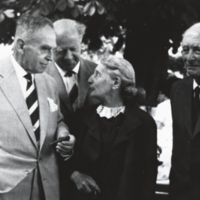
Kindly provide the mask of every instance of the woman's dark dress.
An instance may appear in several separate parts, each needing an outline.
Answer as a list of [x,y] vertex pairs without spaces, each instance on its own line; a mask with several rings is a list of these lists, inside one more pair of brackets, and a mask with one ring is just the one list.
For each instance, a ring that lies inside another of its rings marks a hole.
[[82,118],[82,125],[78,125],[76,134],[77,140],[75,149],[74,164],[74,170],[89,175],[94,179],[101,190],[101,193],[96,195],[92,194],[85,194],[80,192],[74,187],[72,197],[73,200],[90,200],[94,199],[105,200],[131,200],[138,199],[145,200],[150,199],[154,196],[154,192],[157,170],[156,147],[156,127],[152,118],[146,113],[133,106],[127,106],[124,114],[120,114],[114,118],[108,119],[104,117],[102,119],[96,112],[96,106],[90,106],[86,112],[79,113],[79,117]]

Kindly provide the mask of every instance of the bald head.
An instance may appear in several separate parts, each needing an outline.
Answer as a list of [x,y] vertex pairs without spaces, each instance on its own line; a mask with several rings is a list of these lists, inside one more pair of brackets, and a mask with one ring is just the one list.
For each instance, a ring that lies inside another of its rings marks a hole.
[[75,67],[80,60],[81,48],[81,43],[83,36],[85,32],[85,26],[73,20],[67,19],[62,19],[55,22],[54,23],[54,28],[56,35],[57,49],[54,58],[59,67],[66,71],[71,70]]
[[183,37],[189,34],[193,35],[196,34],[194,35],[199,35],[200,37],[200,23],[197,23],[187,29],[183,35]]
[[85,25],[79,23],[73,20],[67,19],[62,19],[54,22],[54,27],[57,37],[62,37],[75,38],[79,38],[80,40],[81,41],[85,32]]

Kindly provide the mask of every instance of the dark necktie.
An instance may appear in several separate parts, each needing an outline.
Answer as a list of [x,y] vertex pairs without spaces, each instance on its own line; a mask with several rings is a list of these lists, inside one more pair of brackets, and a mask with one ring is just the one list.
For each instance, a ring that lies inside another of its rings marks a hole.
[[39,117],[39,108],[38,103],[37,94],[34,83],[32,80],[32,77],[29,73],[24,76],[27,80],[26,98],[26,101],[29,113],[33,127],[37,142],[39,140],[40,134]]
[[[75,82],[69,92],[69,97],[70,103],[73,108],[74,112],[76,109],[76,105],[75,101],[77,100],[78,96],[78,87],[76,83]],[[67,74],[66,72],[65,77],[72,77],[72,74],[76,74],[74,71],[70,70],[71,71],[67,71]]]
[[193,113],[194,127],[195,127],[197,121],[199,116],[200,106],[200,102],[199,98],[200,92],[200,88],[197,86],[194,91],[194,95],[193,108]]

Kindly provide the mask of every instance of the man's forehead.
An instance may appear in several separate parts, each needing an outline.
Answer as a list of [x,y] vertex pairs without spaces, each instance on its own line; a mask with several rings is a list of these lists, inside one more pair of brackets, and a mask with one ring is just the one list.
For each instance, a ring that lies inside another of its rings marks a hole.
[[61,36],[63,37],[57,37],[57,45],[60,46],[75,46],[73,45],[77,46],[80,46],[81,44],[81,42],[79,36],[68,36],[70,37],[66,36]]
[[193,30],[186,32],[183,37],[182,44],[183,45],[191,44],[195,44],[199,46],[200,44],[200,33],[199,33],[195,31],[191,31]]
[[55,48],[56,46],[56,37],[54,32],[52,28],[50,32],[50,30],[47,32],[43,30],[39,30],[35,32],[32,36],[32,40],[40,44],[41,45],[48,45],[50,47]]

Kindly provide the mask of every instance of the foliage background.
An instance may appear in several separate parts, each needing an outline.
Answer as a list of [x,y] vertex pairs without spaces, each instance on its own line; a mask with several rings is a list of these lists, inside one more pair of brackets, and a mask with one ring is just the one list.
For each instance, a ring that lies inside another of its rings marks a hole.
[[125,43],[124,57],[132,63],[136,72],[137,85],[144,87],[147,93],[147,105],[155,105],[159,89],[159,86],[166,77],[168,65],[168,49],[172,47],[175,54],[180,44],[182,34],[186,29],[194,23],[200,20],[200,0],[1,0],[0,5],[0,42],[5,44],[12,43],[15,29],[15,22],[20,14],[29,12],[34,15],[42,15],[47,17],[54,21],[61,18],[71,18],[86,24],[87,28],[86,33],[84,37],[83,42],[88,45],[89,50],[96,51],[102,47],[102,36],[106,39],[117,37],[117,41],[113,42],[114,48],[110,50],[112,54],[122,49]]

